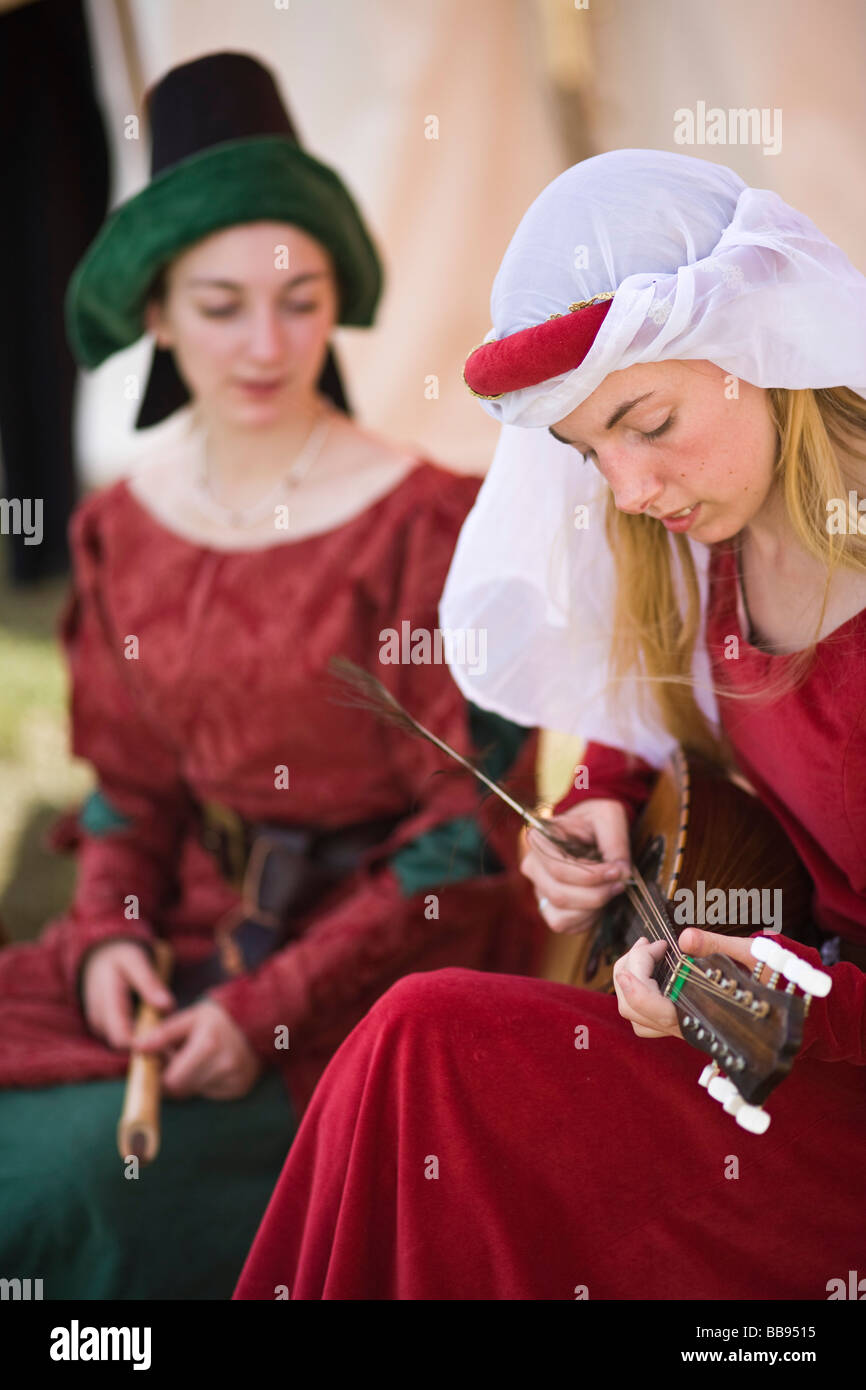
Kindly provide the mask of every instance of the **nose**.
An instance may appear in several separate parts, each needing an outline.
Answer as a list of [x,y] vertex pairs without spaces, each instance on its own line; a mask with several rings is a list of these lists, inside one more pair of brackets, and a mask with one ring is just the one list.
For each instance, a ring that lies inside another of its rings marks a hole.
[[261,362],[273,362],[281,357],[284,347],[282,328],[278,314],[269,306],[262,306],[255,312],[252,322],[248,351],[253,360]]
[[622,499],[620,495],[614,493],[615,504],[618,510],[630,514],[642,514],[648,511],[652,506],[655,500],[660,495],[660,491],[658,488],[652,495],[639,502],[633,502]]
[[647,469],[646,459],[639,463],[633,456],[629,459],[615,462],[611,465],[608,459],[605,471],[605,476],[613,492],[615,504],[618,510],[631,514],[641,514],[651,509],[664,492],[664,486],[653,473]]

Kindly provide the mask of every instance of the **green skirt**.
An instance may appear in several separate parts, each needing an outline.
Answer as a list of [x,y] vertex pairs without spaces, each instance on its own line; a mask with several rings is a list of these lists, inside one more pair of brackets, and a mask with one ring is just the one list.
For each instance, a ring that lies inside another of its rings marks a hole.
[[182,1101],[163,1100],[161,1149],[154,1163],[131,1178],[116,1149],[116,1128],[122,1105],[124,1081],[100,1081],[0,1093],[0,1278],[41,1279],[44,1299],[229,1299],[298,1125],[281,1074],[272,1070],[241,1100],[216,1102],[197,1097]]

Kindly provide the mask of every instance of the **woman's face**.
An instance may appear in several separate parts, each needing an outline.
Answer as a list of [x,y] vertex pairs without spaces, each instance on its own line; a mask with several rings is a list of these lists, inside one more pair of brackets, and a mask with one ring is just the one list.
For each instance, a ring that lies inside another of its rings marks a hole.
[[685,530],[695,540],[709,545],[734,536],[756,518],[770,500],[778,445],[766,391],[735,379],[710,361],[674,361],[636,366],[610,374],[582,404],[551,428],[555,435],[590,456],[612,490],[617,509],[630,513],[647,513],[658,518],[698,505],[691,518],[667,529]]
[[176,258],[168,269],[164,304],[149,303],[145,321],[161,346],[171,348],[179,371],[189,391],[206,412],[236,427],[257,429],[280,423],[315,391],[339,307],[332,261],[322,245],[297,227],[284,223],[259,222],[234,226],[207,237]]

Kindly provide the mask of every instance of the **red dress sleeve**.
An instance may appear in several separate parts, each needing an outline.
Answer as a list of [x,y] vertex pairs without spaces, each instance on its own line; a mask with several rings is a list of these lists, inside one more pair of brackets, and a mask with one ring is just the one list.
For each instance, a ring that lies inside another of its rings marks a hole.
[[[386,731],[392,771],[409,811],[386,841],[371,851],[335,901],[312,913],[302,935],[251,974],[214,989],[211,995],[231,1014],[261,1056],[274,1060],[274,1027],[287,1024],[293,1040],[327,1027],[371,991],[380,992],[417,963],[426,952],[468,926],[466,891],[472,880],[517,878],[519,820],[494,797],[482,797],[479,781],[427,741],[390,727]],[[535,793],[536,733],[504,721],[491,720],[464,699],[445,660],[384,662],[372,651],[366,666],[421,723],[475,762],[494,736],[501,759],[494,772],[531,802]],[[436,632],[438,604],[459,531],[479,480],[459,478],[441,495],[425,499],[394,541],[392,578],[380,576],[378,641],[385,644],[389,629],[400,634],[404,621],[415,635]],[[430,893],[439,901],[435,916],[427,898]]]
[[630,828],[648,799],[659,771],[640,756],[601,743],[590,741],[587,745],[579,767],[586,767],[586,787],[574,787],[574,775],[572,785],[553,809],[553,815],[559,815],[582,801],[599,798],[619,800],[624,804]]
[[110,546],[103,532],[101,517],[111,493],[89,497],[74,513],[69,527],[73,574],[72,589],[60,620],[60,637],[68,662],[73,753],[91,762],[99,784],[79,814],[76,888],[65,935],[64,966],[70,986],[76,987],[86,952],[111,939],[132,939],[147,946],[153,939],[152,924],[174,890],[176,855],[192,805],[173,750],[161,734],[142,717],[133,694],[132,674],[124,669],[130,636],[113,626],[109,593]]

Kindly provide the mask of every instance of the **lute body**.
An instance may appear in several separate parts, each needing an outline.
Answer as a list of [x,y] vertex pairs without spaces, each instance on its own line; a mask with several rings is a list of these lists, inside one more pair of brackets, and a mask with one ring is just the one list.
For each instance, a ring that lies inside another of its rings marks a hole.
[[[598,929],[581,938],[569,982],[581,987],[611,991],[614,962],[641,936],[669,940],[670,948],[654,972],[659,987],[676,1005],[683,1036],[712,1060],[702,1079],[720,1100],[732,1095],[731,1114],[746,1103],[740,1123],[769,1122],[756,1108],[789,1071],[799,1049],[810,996],[792,983],[823,993],[830,979],[816,971],[802,974],[803,963],[774,944],[768,946],[771,984],[759,985],[760,964],[753,975],[721,953],[697,960],[682,956],[675,943],[687,924],[713,932],[746,937],[765,930],[769,943],[778,934],[816,946],[821,939],[810,918],[811,882],[779,824],[763,803],[712,765],[678,748],[659,775],[649,801],[636,822],[631,838],[634,879],[603,913]],[[775,988],[781,976],[790,972],[785,988]],[[769,926],[765,920],[769,906],[776,918]]]
[[[780,824],[762,802],[709,763],[678,748],[659,775],[651,795],[632,831],[632,859],[645,880],[672,904],[682,888],[692,891],[696,904],[713,890],[720,890],[729,902],[743,902],[735,896],[752,891],[781,894],[783,916],[775,931],[810,945],[819,944],[819,935],[811,924],[811,882]],[[572,982],[598,990],[612,987],[613,963],[645,931],[632,905],[624,894],[611,904],[576,965]],[[710,920],[690,923],[718,933],[747,937],[761,928],[761,922],[722,923]],[[675,923],[680,931],[686,923]]]

